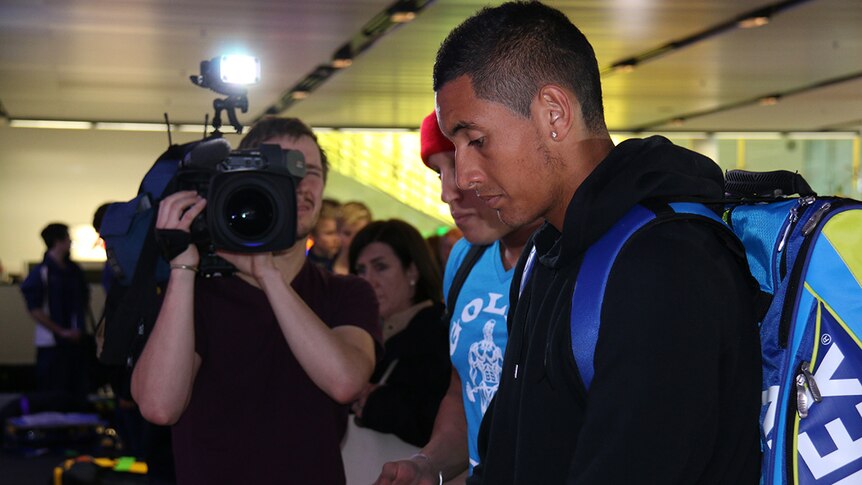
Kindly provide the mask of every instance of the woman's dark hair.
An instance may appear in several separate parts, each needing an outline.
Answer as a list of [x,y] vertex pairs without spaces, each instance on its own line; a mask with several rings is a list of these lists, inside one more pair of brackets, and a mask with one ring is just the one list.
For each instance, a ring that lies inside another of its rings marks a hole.
[[429,299],[435,302],[442,302],[442,281],[440,272],[433,258],[428,244],[416,228],[404,221],[395,219],[370,222],[355,235],[349,248],[348,256],[350,272],[356,275],[356,263],[359,255],[363,249],[372,243],[379,242],[387,245],[392,248],[405,270],[413,263],[417,268],[419,277],[417,282],[413,303],[417,303]]

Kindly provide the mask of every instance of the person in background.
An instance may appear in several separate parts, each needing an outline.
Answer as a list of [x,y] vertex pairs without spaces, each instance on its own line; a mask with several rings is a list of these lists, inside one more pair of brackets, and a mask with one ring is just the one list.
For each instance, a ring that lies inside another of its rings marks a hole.
[[456,227],[450,229],[441,235],[437,234],[433,234],[425,239],[432,250],[433,255],[442,274],[444,272],[447,260],[455,243],[463,237],[463,233]]
[[[471,469],[478,464],[477,437],[483,416],[499,384],[502,360],[508,336],[506,322],[509,309],[509,291],[515,264],[532,232],[539,226],[539,220],[514,227],[503,224],[494,210],[486,206],[474,191],[463,191],[455,184],[455,147],[439,130],[436,113],[432,112],[422,122],[420,132],[422,161],[439,175],[441,183],[441,199],[448,204],[454,221],[464,237],[455,244],[447,261],[444,282],[444,293],[451,318],[448,322],[451,368],[450,383],[437,415],[431,438],[418,453],[407,459],[384,464],[376,483],[380,485],[407,485],[417,483],[437,483],[440,478],[455,483],[463,483]],[[464,272],[466,276],[459,292],[450,295],[456,275]],[[468,256],[474,252],[480,255],[471,266]]]
[[364,203],[357,201],[349,201],[341,205],[341,216],[338,223],[338,230],[341,237],[341,249],[333,265],[333,271],[337,274],[349,274],[350,270],[348,258],[349,248],[352,240],[355,234],[373,220],[371,210]]
[[[112,202],[105,202],[98,207],[94,213],[92,223],[92,225],[96,232],[99,233],[103,219],[111,203]],[[103,267],[101,282],[106,295],[108,294],[113,281],[113,274],[110,265],[107,261]],[[99,243],[104,250],[104,240],[99,239]]]
[[[305,242],[320,213],[327,168],[326,158],[310,128],[297,118],[267,117],[257,122],[242,140],[239,148],[252,148],[268,142],[303,153],[307,172],[297,186],[297,241],[291,248],[271,253],[241,254],[221,251],[217,254],[238,268],[235,276],[197,279],[198,253],[195,245],[173,244],[170,275],[161,311],[132,375],[132,393],[144,417],[154,423],[172,425],[177,481],[180,485],[226,483],[320,483],[341,485],[346,482],[339,448],[346,429],[349,405],[362,393],[374,369],[380,334],[377,304],[372,288],[359,277],[335,275],[312,264],[306,259]],[[156,223],[156,230],[178,236],[188,232],[193,219],[204,210],[207,201],[194,191],[180,191],[161,200]]]
[[385,433],[392,433],[408,443],[421,446],[429,439],[439,404],[448,386],[449,372],[447,331],[440,320],[443,312],[441,276],[425,241],[416,229],[402,220],[372,221],[356,234],[349,249],[350,270],[370,283],[378,300],[384,348],[383,357],[376,367],[370,381],[352,407],[359,425]]
[[334,261],[341,250],[341,238],[337,226],[338,219],[340,216],[340,203],[333,199],[323,199],[320,215],[310,235],[314,245],[309,250],[307,256],[312,263],[328,270],[332,271]]
[[450,254],[454,246],[459,240],[463,238],[463,232],[457,227],[449,229],[441,238],[439,242],[438,252],[440,261],[445,271],[445,268]]
[[67,224],[51,223],[42,230],[41,235],[47,249],[42,262],[33,267],[20,287],[28,310],[35,322],[36,369],[38,390],[65,393],[81,400],[85,399],[91,384],[89,364],[92,356],[87,354],[94,349],[86,345],[86,315],[89,308],[89,291],[82,268],[69,258],[72,244]]
[[[456,179],[458,186],[473,191],[510,226],[544,218],[518,264],[513,281],[513,310],[509,315],[510,334],[498,389],[480,431],[480,461],[467,483],[501,485],[517,483],[557,484],[704,483],[758,484],[761,446],[757,424],[761,403],[761,368],[755,301],[758,289],[740,247],[710,217],[672,217],[671,201],[718,200],[724,196],[724,173],[714,161],[657,136],[614,144],[605,124],[599,68],[593,48],[580,30],[562,12],[538,2],[509,2],[484,8],[451,31],[438,50],[432,77],[440,128],[456,147]],[[607,251],[620,244],[601,286],[599,303],[572,290],[597,274],[583,274],[596,251]],[[599,323],[593,355],[573,354],[572,329]],[[665,215],[627,238],[615,235],[630,230],[630,216]]]

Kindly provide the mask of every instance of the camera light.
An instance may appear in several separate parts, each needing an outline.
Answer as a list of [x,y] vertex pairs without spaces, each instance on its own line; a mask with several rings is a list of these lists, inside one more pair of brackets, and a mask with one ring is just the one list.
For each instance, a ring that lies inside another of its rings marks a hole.
[[260,60],[252,56],[232,55],[225,55],[218,58],[219,78],[223,83],[244,85],[257,84],[260,80]]

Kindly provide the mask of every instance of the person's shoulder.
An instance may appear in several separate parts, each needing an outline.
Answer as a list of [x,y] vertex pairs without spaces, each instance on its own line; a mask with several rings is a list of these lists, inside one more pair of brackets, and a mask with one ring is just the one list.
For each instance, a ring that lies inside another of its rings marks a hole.
[[434,302],[430,305],[420,310],[414,318],[419,319],[430,321],[435,323],[435,324],[440,322],[440,319],[443,314],[445,310],[445,305],[441,302]]
[[615,270],[626,268],[630,270],[645,272],[655,275],[669,275],[675,273],[687,273],[696,272],[715,273],[737,261],[737,257],[729,248],[721,232],[725,230],[716,223],[694,219],[681,218],[667,221],[646,227],[637,232],[622,248],[617,259],[620,265],[615,265]]
[[412,334],[424,342],[437,340],[442,335],[448,347],[448,326],[442,323],[441,319],[445,311],[445,307],[442,303],[436,302],[431,305],[422,309],[412,318],[408,329],[410,329]]
[[450,252],[449,259],[447,262],[447,266],[452,265],[457,268],[466,256],[466,255],[473,246],[466,239],[462,237],[453,246]]
[[651,160],[665,160],[663,161],[675,160],[686,163],[708,164],[710,167],[716,163],[705,155],[682,146],[675,144],[669,140],[659,135],[655,135],[648,138],[644,139],[639,152],[639,157]]
[[[468,243],[470,242],[463,238],[456,242],[451,251],[447,262],[446,273],[447,277],[451,279],[465,261],[469,252],[475,248],[484,246]],[[488,245],[484,245],[486,251],[482,254],[482,258],[487,257],[488,254],[499,254],[499,250],[495,251],[493,250],[499,247],[499,240],[495,240],[494,242]]]
[[42,269],[45,263],[39,263],[31,268],[23,282],[21,284],[22,289],[36,285],[42,285]]

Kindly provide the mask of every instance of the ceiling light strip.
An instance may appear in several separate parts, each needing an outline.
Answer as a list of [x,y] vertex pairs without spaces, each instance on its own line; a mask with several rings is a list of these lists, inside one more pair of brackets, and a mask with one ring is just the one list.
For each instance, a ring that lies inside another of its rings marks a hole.
[[659,127],[670,124],[682,125],[688,120],[756,104],[766,107],[774,105],[781,101],[793,96],[851,81],[862,79],[862,70],[849,74],[816,82],[811,84],[797,87],[778,93],[758,96],[704,110],[678,115],[647,123],[636,128],[627,131],[641,132],[655,130]]
[[646,62],[721,34],[739,28],[748,28],[766,25],[771,17],[792,7],[811,1],[812,0],[785,0],[744,13],[733,18],[683,38],[675,40],[631,57],[615,62],[599,71],[603,75],[614,73],[628,73],[634,71],[636,67]]
[[9,126],[15,128],[57,129],[76,130],[88,130],[93,128],[93,123],[86,121],[51,120],[13,119],[9,119]]

